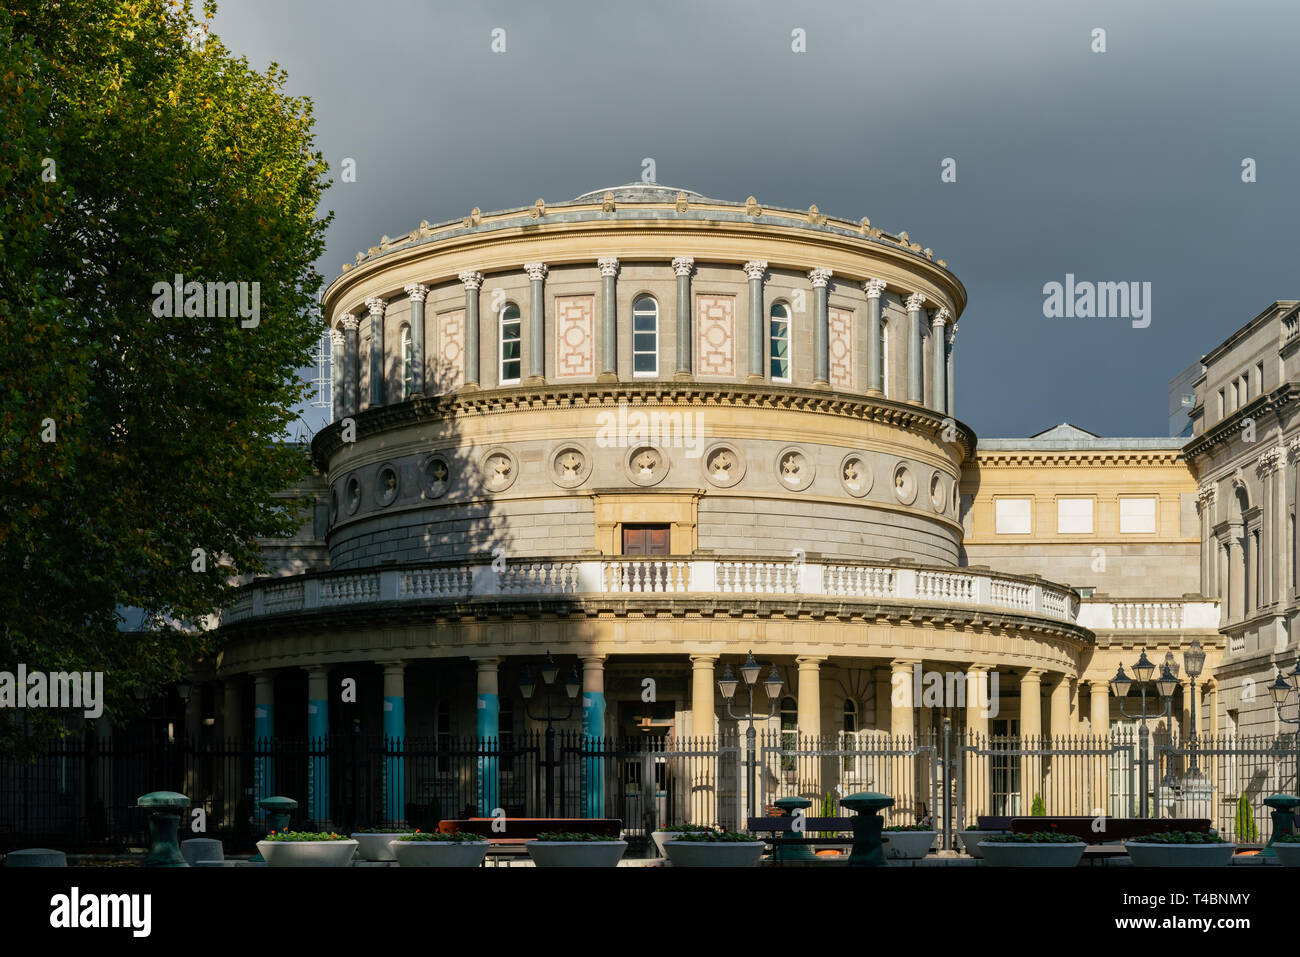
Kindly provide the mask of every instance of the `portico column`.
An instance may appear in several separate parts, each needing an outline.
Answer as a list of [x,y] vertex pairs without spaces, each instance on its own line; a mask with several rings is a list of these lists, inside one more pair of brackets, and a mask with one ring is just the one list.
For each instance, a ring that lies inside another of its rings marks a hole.
[[[495,750],[499,742],[499,712],[498,675],[499,657],[473,658],[477,667],[476,730],[480,748],[488,746]],[[498,771],[499,761],[497,757],[479,756],[478,761],[478,786],[479,816],[492,816],[499,803]]]
[[1244,617],[1246,605],[1245,600],[1245,564],[1241,529],[1237,527],[1230,530],[1228,543],[1229,611],[1229,621],[1239,621]]
[[881,296],[887,285],[885,281],[878,279],[872,279],[863,283],[862,287],[867,297],[867,395],[883,396],[883,360],[881,344]]
[[[913,747],[916,742],[914,695],[914,669],[920,662],[912,659],[891,660],[890,727],[893,748],[903,750]],[[895,805],[890,810],[890,820],[901,820],[911,824],[918,809],[918,791],[917,772],[914,757],[904,756],[899,758],[897,765],[899,777],[891,793],[895,798]]]
[[692,669],[692,735],[698,738],[715,735],[716,731],[715,680],[716,655],[691,655]]
[[370,298],[364,301],[369,311],[371,334],[369,356],[369,404],[371,408],[383,405],[385,401],[385,368],[384,321],[386,302],[381,298]]
[[[693,741],[690,746],[697,750],[711,750],[717,747],[715,696],[715,670],[717,655],[690,655],[692,665],[691,720]],[[688,782],[689,796],[686,820],[690,823],[712,825],[719,820],[717,790],[715,786],[713,762],[707,760],[691,763]]]
[[[1109,719],[1110,699],[1109,682],[1105,680],[1093,680],[1089,682],[1090,696],[1090,736],[1088,747],[1095,752],[1101,752],[1109,743]],[[1109,813],[1109,757],[1104,754],[1095,754],[1091,762],[1092,768],[1090,801],[1085,813],[1100,815]]]
[[750,350],[749,372],[748,379],[752,381],[763,381],[766,377],[764,365],[767,337],[765,333],[764,298],[764,278],[768,265],[766,261],[752,260],[745,263],[743,268],[749,281],[749,316],[748,327]]
[[405,716],[404,661],[392,661],[383,664],[383,727],[385,758],[385,772],[384,783],[386,799],[384,816],[386,821],[396,825],[405,822],[405,797],[404,754],[406,731]]
[[309,753],[306,803],[308,820],[318,827],[330,821],[330,773],[328,752],[329,733],[328,667],[324,665],[314,665],[307,668],[307,728]]
[[[1073,814],[1084,813],[1078,808],[1075,791],[1073,770],[1070,757],[1058,754],[1052,757],[1048,788],[1050,796],[1043,795],[1049,813],[1060,813]],[[1052,687],[1050,700],[1051,712],[1051,741],[1054,748],[1067,748],[1072,726],[1072,716],[1071,699],[1072,695],[1071,678],[1064,674]]]
[[815,301],[813,349],[814,353],[814,368],[813,387],[829,388],[829,365],[828,286],[833,271],[828,268],[818,267],[810,271],[808,275],[814,289]]
[[[590,655],[581,657],[583,666],[582,689],[582,731],[588,740],[589,750],[598,750],[605,736],[606,701],[604,691],[604,655]],[[584,818],[605,818],[605,760],[599,757],[587,758],[586,783],[584,791]]]
[[1201,554],[1200,573],[1200,592],[1207,597],[1218,597],[1217,567],[1215,547],[1215,542],[1211,531],[1213,524],[1213,508],[1217,493],[1215,484],[1207,483],[1199,486],[1197,500],[1197,510],[1200,523]]
[[274,674],[263,670],[254,674],[254,734],[256,759],[254,769],[255,775],[253,801],[258,821],[264,820],[264,813],[258,803],[263,799],[275,795],[274,737],[275,729]]
[[[967,668],[965,696],[966,704],[965,720],[966,728],[965,743],[981,750],[988,750],[989,719],[992,706],[989,675],[991,668],[988,664],[973,664]],[[987,756],[968,751],[965,760],[962,804],[965,820],[956,822],[958,829],[974,822],[977,816],[990,810],[984,804],[986,797],[991,794]]]
[[602,278],[602,328],[601,371],[596,380],[603,382],[616,382],[618,378],[617,353],[616,280],[619,264],[617,257],[609,256],[599,258],[597,262]]
[[931,405],[937,412],[946,413],[947,405],[947,386],[945,325],[950,314],[946,308],[940,308],[931,316],[932,362],[932,374]]
[[692,354],[693,319],[691,293],[691,277],[694,260],[691,256],[677,256],[671,262],[677,278],[676,332],[677,350],[677,368],[674,378],[691,378],[693,373]]
[[331,328],[330,332],[331,352],[331,391],[332,421],[337,421],[345,415],[346,396],[344,380],[345,367],[344,352],[345,337],[343,332],[336,328]]
[[915,293],[905,300],[909,318],[908,326],[907,363],[907,402],[915,404],[923,404],[922,310],[927,299],[923,294]]
[[458,277],[465,290],[465,337],[463,381],[463,388],[476,390],[479,386],[480,366],[480,344],[479,291],[484,280],[483,274],[476,271],[466,271],[460,273]]
[[1276,460],[1274,450],[1264,450],[1255,472],[1260,479],[1261,494],[1259,499],[1261,508],[1260,535],[1260,545],[1258,559],[1258,567],[1252,569],[1257,582],[1254,586],[1259,597],[1259,607],[1270,604],[1272,586],[1274,557],[1275,551],[1272,532],[1273,486],[1276,480],[1275,466]]
[[545,329],[544,282],[548,267],[542,262],[532,262],[523,264],[530,281],[530,312],[529,316],[530,358],[528,383],[533,384],[541,384],[545,382]]
[[[1022,750],[1042,749],[1041,680],[1044,670],[1030,668],[1020,680],[1020,731]],[[1034,796],[1041,793],[1041,758],[1025,754],[1022,758],[1021,781],[1021,806],[1018,813],[1028,815],[1032,808]]]
[[944,410],[947,416],[955,416],[955,400],[954,396],[955,382],[954,349],[957,330],[957,323],[952,323],[948,328],[946,338],[946,404]]
[[1289,582],[1287,578],[1288,561],[1287,548],[1287,509],[1286,505],[1287,491],[1287,451],[1285,446],[1279,445],[1275,453],[1273,484],[1274,497],[1272,507],[1273,546],[1271,550],[1273,554],[1273,579],[1269,602],[1276,604],[1282,604],[1288,597]]
[[411,337],[412,369],[411,396],[424,395],[425,363],[425,300],[429,290],[427,286],[418,283],[405,285],[404,289],[411,303],[411,311],[409,323]]
[[351,314],[345,314],[340,321],[344,334],[344,392],[345,398],[343,416],[355,416],[359,411],[359,399],[358,378],[359,356],[358,331],[359,320]]
[[797,717],[799,735],[818,738],[821,732],[820,666],[826,660],[825,656],[798,656]]

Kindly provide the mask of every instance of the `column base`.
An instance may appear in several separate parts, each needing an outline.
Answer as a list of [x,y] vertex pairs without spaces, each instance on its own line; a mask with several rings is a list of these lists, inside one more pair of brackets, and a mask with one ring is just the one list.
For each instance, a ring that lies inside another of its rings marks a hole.
[[865,393],[867,396],[872,397],[883,398],[884,394],[882,390],[873,388],[868,388]]
[[817,379],[812,382],[812,388],[823,389],[829,390],[831,387],[829,381],[825,380]]
[[472,392],[479,391],[481,388],[480,384],[476,382],[465,382],[457,390],[457,392]]
[[906,404],[915,406],[919,407],[923,407],[924,405],[923,401],[919,399],[910,399],[905,400]]
[[765,377],[760,374],[750,374],[746,376],[745,382],[750,383],[756,383],[761,384],[767,381]]
[[523,381],[523,385],[532,386],[541,386],[547,384],[544,376],[536,375],[531,375]]
[[619,380],[617,373],[611,372],[602,372],[597,377],[596,381],[599,383],[617,383]]
[[673,380],[678,381],[694,381],[694,376],[689,370],[677,370],[673,376]]

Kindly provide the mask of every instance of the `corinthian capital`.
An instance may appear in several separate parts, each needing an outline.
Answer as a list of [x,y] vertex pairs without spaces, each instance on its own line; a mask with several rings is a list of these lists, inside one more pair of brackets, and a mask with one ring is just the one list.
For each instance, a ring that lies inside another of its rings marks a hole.
[[386,306],[386,302],[383,298],[377,297],[373,297],[365,300],[365,304],[369,312],[372,317],[382,317],[385,311]]
[[344,313],[339,320],[339,324],[344,331],[356,331],[359,326],[359,318],[349,313]]
[[329,333],[332,347],[340,348],[344,345],[345,339],[344,333],[339,328],[330,328]]
[[908,312],[919,312],[924,306],[927,300],[926,295],[919,293],[914,293],[906,299],[906,308]]
[[1208,482],[1198,486],[1198,503],[1204,506],[1213,506],[1217,498],[1217,484],[1213,482]]
[[672,267],[678,277],[690,276],[693,270],[694,258],[689,256],[677,256],[672,261]]
[[404,290],[411,301],[423,301],[429,292],[429,287],[423,284],[413,283],[405,286]]
[[884,280],[876,279],[871,279],[862,283],[862,287],[868,299],[879,299],[888,285]]
[[768,261],[752,260],[746,262],[743,266],[743,270],[749,280],[763,280],[768,267]]
[[476,271],[466,271],[459,273],[458,278],[465,288],[470,291],[477,291],[481,286],[484,280],[483,274]]
[[523,264],[524,269],[527,273],[530,281],[543,281],[547,273],[547,265],[541,262],[532,262]]
[[936,329],[942,329],[950,317],[950,311],[945,307],[935,311],[931,318],[932,327]]
[[612,277],[617,275],[619,264],[617,257],[610,256],[598,258],[597,263],[601,273],[602,277]]
[[822,267],[818,267],[808,272],[808,277],[814,288],[823,288],[828,284],[833,274],[831,269]]

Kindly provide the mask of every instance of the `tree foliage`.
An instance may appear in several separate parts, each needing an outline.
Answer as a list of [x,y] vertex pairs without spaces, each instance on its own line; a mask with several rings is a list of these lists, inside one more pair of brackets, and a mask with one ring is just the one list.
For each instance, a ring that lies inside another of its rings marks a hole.
[[[271,496],[292,486],[309,466],[297,448],[278,442],[307,388],[298,375],[323,329],[315,299],[326,217],[317,215],[327,169],[313,143],[311,103],[285,93],[286,74],[275,64],[260,74],[206,31],[212,4],[199,20],[182,4],[157,0],[30,0],[0,10],[0,481],[0,669],[103,671],[110,709],[128,711],[137,687],[157,687],[212,647],[202,622],[229,597],[232,577],[261,570],[258,539],[291,533],[297,518]],[[260,322],[246,329],[238,317],[154,315],[155,285],[178,275],[186,281],[259,283]],[[156,626],[139,633],[120,630],[123,607],[140,608]],[[206,572],[194,571],[196,548],[206,555]]]

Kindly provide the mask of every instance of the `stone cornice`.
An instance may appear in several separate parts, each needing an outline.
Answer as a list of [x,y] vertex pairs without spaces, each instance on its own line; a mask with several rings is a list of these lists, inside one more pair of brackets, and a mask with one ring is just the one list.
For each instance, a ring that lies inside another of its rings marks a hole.
[[1132,466],[1176,466],[1185,464],[1184,452],[1176,449],[1113,449],[1103,450],[1093,449],[1071,450],[976,450],[975,461],[980,468],[1005,466],[1018,467],[1076,465],[1125,467]]
[[1201,435],[1193,438],[1184,446],[1183,452],[1190,460],[1228,443],[1242,430],[1242,422],[1247,418],[1255,418],[1257,431],[1262,424],[1258,420],[1266,416],[1280,413],[1296,399],[1296,391],[1291,383],[1284,383],[1271,392],[1258,397],[1242,407]]
[[[471,414],[481,415],[543,409],[615,408],[622,401],[635,408],[678,405],[784,409],[834,415],[893,426],[912,432],[941,438],[946,417],[936,411],[883,398],[761,384],[705,383],[658,381],[531,386],[469,391],[439,396],[419,396],[403,402],[372,408],[354,415],[358,440],[413,424]],[[333,422],[315,434],[312,441],[313,460],[322,471],[328,471],[330,458],[341,449],[341,421]],[[978,441],[974,431],[959,421],[956,426],[962,462],[968,460]]]

